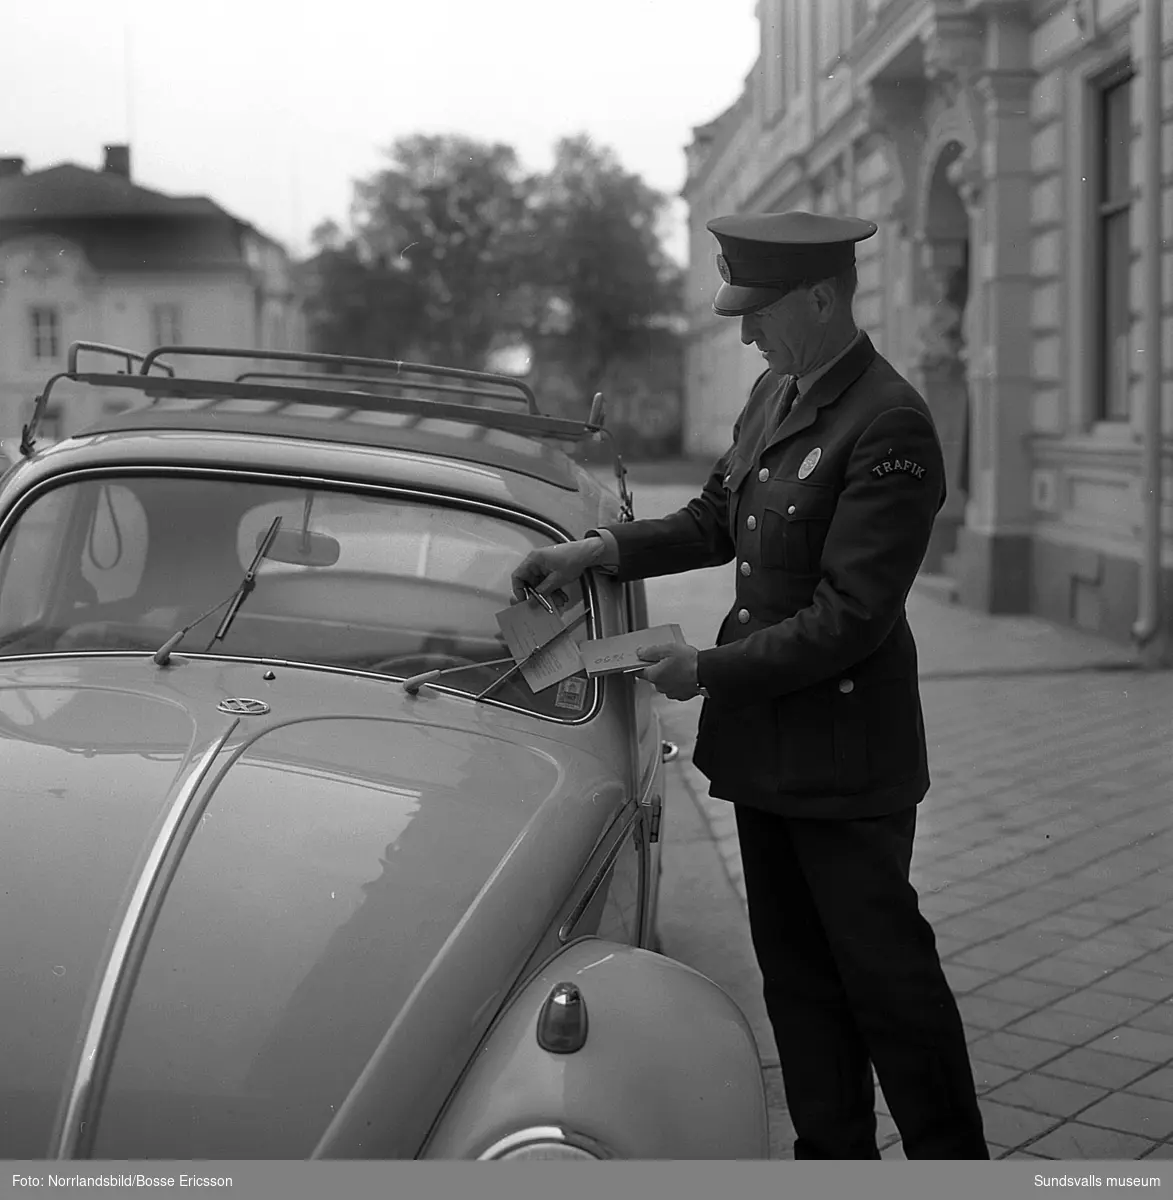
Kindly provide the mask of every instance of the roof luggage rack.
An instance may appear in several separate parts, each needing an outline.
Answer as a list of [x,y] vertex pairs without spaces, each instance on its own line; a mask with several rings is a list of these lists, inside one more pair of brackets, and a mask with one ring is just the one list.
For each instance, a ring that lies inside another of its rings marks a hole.
[[[36,399],[33,413],[28,423],[23,426],[20,447],[21,454],[28,458],[34,451],[36,429],[43,415],[53,388],[60,379],[79,381],[85,377],[78,371],[78,356],[83,351],[92,352],[121,359],[125,362],[125,371],[119,374],[123,377],[130,376],[134,362],[140,363],[142,369],[149,370],[153,364],[148,364],[146,356],[130,350],[101,343],[86,341],[77,341],[70,345],[67,358],[67,370],[53,375],[47,382],[42,392]],[[160,368],[173,376],[174,370],[165,364],[158,364]]]
[[[182,355],[188,357],[217,357],[259,362],[288,362],[343,367],[367,367],[394,372],[398,378],[405,373],[464,380],[471,384],[491,384],[499,388],[503,386],[517,393],[512,399],[525,399],[530,415],[541,415],[532,389],[522,381],[509,376],[405,361],[293,351],[259,351],[197,346],[171,346],[159,347],[149,352],[142,360],[141,373],[146,374],[163,355]],[[509,399],[509,395],[470,386],[465,390],[467,394]],[[406,382],[399,378],[385,380],[381,377],[360,376],[351,378],[369,382]],[[329,378],[332,373],[327,372],[300,376],[306,378]],[[238,382],[257,372],[246,372],[236,377]]]
[[[351,383],[393,388],[401,388],[405,385],[399,380],[367,375],[338,374],[330,372],[273,372],[249,371],[236,376],[236,382],[245,382],[249,380],[286,381],[293,383],[311,382],[340,384]],[[468,396],[473,403],[482,398],[495,398],[515,402],[525,399],[518,394],[510,395],[505,392],[495,393],[479,388],[474,391],[455,384],[434,383],[423,380],[413,381],[408,386],[438,393],[448,393]],[[536,410],[530,409],[537,416]]]
[[[206,399],[213,409],[219,402],[245,399],[276,402],[276,412],[292,406],[316,405],[336,410],[342,419],[360,411],[379,411],[474,424],[532,437],[571,441],[606,438],[611,448],[621,504],[621,520],[633,520],[634,512],[625,469],[610,431],[604,428],[604,398],[601,392],[594,395],[586,421],[541,414],[534,391],[524,382],[511,376],[398,360],[307,352],[263,350],[192,345],[163,345],[144,354],[103,343],[80,341],[70,344],[66,371],[53,375],[37,397],[30,420],[23,428],[19,451],[27,458],[34,453],[37,428],[45,413],[52,390],[60,379],[101,387],[134,390],[153,400],[168,398]],[[330,369],[294,372],[247,370],[230,380],[178,375],[164,356],[201,357],[260,363],[286,363]],[[124,372],[87,372],[79,370],[78,361],[82,352],[123,360]],[[525,411],[489,407],[485,401],[523,402]],[[388,395],[366,390],[375,387],[393,390],[399,394]],[[351,373],[353,367],[382,374]]]
[[[603,394],[595,394],[587,421],[541,414],[533,391],[525,382],[508,376],[405,361],[304,352],[168,345],[142,354],[114,346],[90,342],[74,342],[68,349],[67,370],[52,376],[35,402],[33,414],[22,430],[21,451],[26,457],[34,452],[37,430],[54,386],[63,379],[99,387],[135,390],[154,400],[169,398],[276,401],[280,410],[290,405],[314,405],[341,410],[342,417],[357,411],[385,411],[478,424],[527,436],[576,441],[605,434]],[[162,361],[164,356],[202,357],[258,363],[297,363],[312,367],[334,367],[338,370],[298,372],[247,370],[233,379],[177,375],[173,367]],[[79,371],[78,360],[82,351],[125,360],[125,372]],[[351,374],[344,368],[372,369],[386,374]],[[514,408],[491,408],[486,401],[507,401]],[[382,394],[371,389],[393,389],[400,394]],[[138,362],[139,371],[131,373],[131,364]]]

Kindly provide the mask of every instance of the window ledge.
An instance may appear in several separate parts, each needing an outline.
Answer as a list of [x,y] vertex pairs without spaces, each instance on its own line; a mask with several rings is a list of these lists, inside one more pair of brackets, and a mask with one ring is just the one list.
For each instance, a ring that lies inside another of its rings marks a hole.
[[1085,435],[1088,438],[1098,444],[1107,444],[1117,446],[1128,446],[1139,442],[1139,434],[1132,426],[1130,417],[1117,420],[1100,420],[1092,422]]

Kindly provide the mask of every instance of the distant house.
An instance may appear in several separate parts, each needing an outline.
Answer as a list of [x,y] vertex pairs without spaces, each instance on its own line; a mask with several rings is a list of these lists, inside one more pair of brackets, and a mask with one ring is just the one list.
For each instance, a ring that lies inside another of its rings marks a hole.
[[[203,196],[169,196],[133,182],[128,145],[106,146],[104,169],[94,170],[68,163],[29,173],[21,158],[0,158],[0,439],[17,437],[35,396],[50,375],[64,369],[68,346],[78,340],[106,342],[138,350],[161,344],[205,344],[274,349],[304,349],[307,338],[291,261],[281,245]],[[125,406],[126,398],[113,392],[98,400],[62,389],[43,431],[50,438],[67,433],[97,417],[97,405]]]

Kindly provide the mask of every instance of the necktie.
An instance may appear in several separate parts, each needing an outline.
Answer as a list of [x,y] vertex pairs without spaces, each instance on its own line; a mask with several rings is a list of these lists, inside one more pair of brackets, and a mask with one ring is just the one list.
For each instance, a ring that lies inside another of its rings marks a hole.
[[779,403],[777,421],[775,427],[775,432],[779,429],[789,414],[798,395],[798,385],[796,376],[790,376],[784,387]]

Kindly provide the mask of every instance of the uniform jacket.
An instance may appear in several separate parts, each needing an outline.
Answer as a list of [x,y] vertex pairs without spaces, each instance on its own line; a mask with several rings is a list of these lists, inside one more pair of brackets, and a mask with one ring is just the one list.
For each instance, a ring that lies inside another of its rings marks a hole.
[[698,679],[708,694],[701,712],[693,763],[710,779],[712,795],[792,817],[852,817],[880,815],[919,803],[930,786],[914,641],[905,614],[906,599],[926,552],[934,519],[945,498],[941,445],[925,401],[864,336],[777,422],[787,379],[767,371],[758,379],[734,427],[732,445],[717,462],[699,497],[671,516],[607,526],[618,547],[618,579],[648,578],[736,561],[736,599],[721,625],[714,646],[698,653]]

